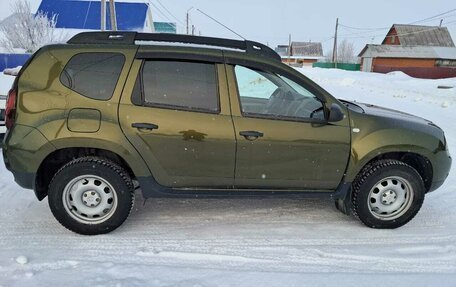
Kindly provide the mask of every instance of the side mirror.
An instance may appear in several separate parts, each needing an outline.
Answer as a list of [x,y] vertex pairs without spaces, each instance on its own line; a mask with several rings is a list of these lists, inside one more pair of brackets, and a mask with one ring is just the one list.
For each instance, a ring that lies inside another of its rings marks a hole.
[[330,108],[328,120],[328,122],[336,122],[340,121],[344,119],[344,114],[341,107],[337,104],[333,103]]

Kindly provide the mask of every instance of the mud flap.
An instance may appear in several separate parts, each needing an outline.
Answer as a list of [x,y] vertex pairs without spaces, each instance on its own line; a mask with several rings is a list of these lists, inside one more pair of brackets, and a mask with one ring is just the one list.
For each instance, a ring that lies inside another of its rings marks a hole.
[[334,193],[333,198],[335,201],[335,205],[338,210],[343,213],[347,215],[351,215],[352,213],[352,202],[351,198],[352,184],[349,182],[342,182],[337,189],[338,190]]

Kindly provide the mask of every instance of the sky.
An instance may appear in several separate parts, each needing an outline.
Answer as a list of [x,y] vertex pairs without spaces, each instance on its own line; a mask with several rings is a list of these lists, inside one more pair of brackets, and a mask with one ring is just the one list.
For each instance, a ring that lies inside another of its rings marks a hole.
[[[417,23],[425,25],[438,25],[442,18],[444,27],[446,22],[452,36],[456,42],[456,2],[452,0],[400,0],[373,1],[359,0],[331,1],[323,0],[315,1],[293,0],[274,1],[264,0],[232,0],[228,1],[208,0],[125,0],[121,2],[142,2],[151,3],[154,21],[171,21],[177,23],[179,33],[185,33],[186,13],[190,7],[190,26],[195,25],[197,33],[207,36],[223,37],[238,39],[236,35],[207,17],[197,10],[197,8],[216,19],[247,39],[261,42],[273,47],[279,44],[287,44],[290,33],[293,41],[305,41],[322,42],[325,53],[332,49],[336,18],[339,18],[339,40],[345,39],[354,43],[357,54],[367,43],[381,43],[389,28],[393,24],[407,24],[434,16],[450,10],[454,11],[437,18]],[[15,0],[0,0],[0,20],[10,15],[10,6]],[[32,9],[36,10],[41,0],[30,0]],[[341,25],[364,29],[377,28],[384,28],[373,30],[363,30],[348,28]]]

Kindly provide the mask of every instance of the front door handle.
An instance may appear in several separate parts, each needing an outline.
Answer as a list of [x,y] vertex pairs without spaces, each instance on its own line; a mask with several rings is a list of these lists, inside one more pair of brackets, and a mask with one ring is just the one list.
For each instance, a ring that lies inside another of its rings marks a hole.
[[150,123],[132,123],[131,127],[132,126],[134,128],[146,130],[151,130],[158,129],[158,125]]
[[242,131],[238,133],[240,134],[240,135],[245,137],[248,140],[254,140],[260,137],[262,137],[265,135],[261,132],[257,131]]

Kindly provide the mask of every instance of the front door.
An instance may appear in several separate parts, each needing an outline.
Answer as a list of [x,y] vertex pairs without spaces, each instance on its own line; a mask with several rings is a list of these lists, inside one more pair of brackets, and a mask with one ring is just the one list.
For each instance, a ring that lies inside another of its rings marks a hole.
[[350,146],[350,134],[348,118],[336,123],[324,123],[323,103],[305,87],[289,79],[285,76],[237,65],[228,67],[228,72],[235,80],[238,89],[230,89],[232,102],[233,118],[237,143],[235,186],[239,188],[264,188],[314,190],[331,190],[335,189],[343,177],[349,156]]
[[229,107],[224,66],[216,63],[174,60],[147,59],[143,61],[136,60],[132,68],[130,81],[137,83],[130,90],[126,87],[119,109],[119,118],[122,129],[130,141],[143,157],[157,182],[164,186],[177,188],[192,187],[232,187],[234,178],[235,142],[234,131]]

